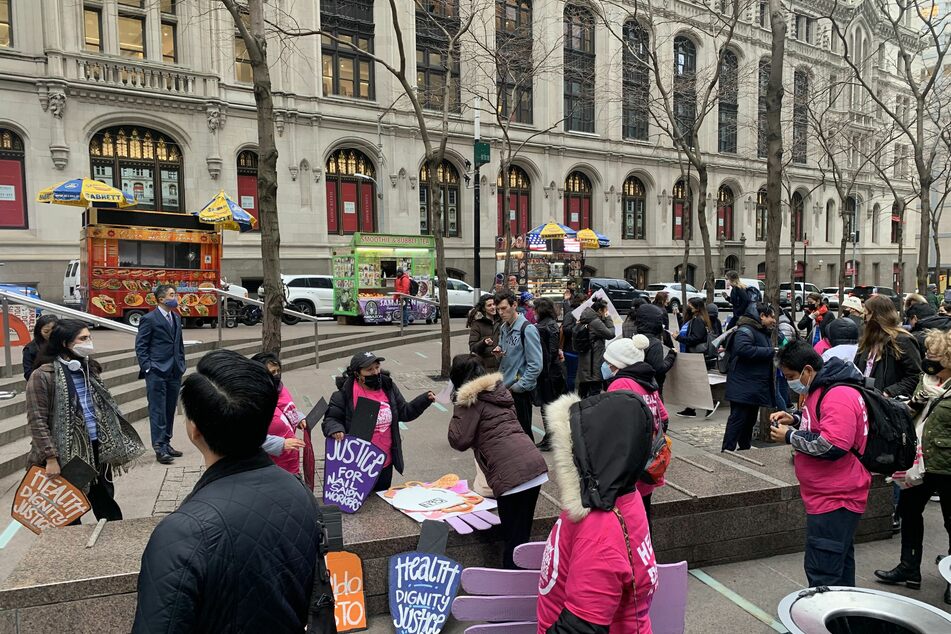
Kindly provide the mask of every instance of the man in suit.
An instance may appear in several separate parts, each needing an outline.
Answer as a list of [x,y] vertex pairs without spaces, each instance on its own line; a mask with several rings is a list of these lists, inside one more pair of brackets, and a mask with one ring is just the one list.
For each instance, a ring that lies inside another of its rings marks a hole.
[[151,440],[157,461],[162,464],[171,464],[174,457],[181,457],[182,453],[174,449],[170,444],[182,376],[186,367],[181,317],[174,311],[178,305],[178,297],[174,286],[162,284],[155,289],[157,308],[141,318],[134,348],[140,368],[139,378],[145,378],[149,409]]

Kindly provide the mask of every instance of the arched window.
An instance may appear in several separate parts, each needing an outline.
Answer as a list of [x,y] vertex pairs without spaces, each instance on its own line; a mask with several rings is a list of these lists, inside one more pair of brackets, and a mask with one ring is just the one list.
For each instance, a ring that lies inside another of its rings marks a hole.
[[[674,273],[674,279],[680,283],[685,283],[691,286],[695,284],[696,276],[696,265],[688,263],[686,271],[686,278],[685,280],[681,278],[682,265],[675,266]],[[679,293],[670,299],[676,299],[679,304],[680,299]],[[693,292],[697,289],[687,288],[688,292]]]
[[11,130],[0,128],[0,228],[7,229],[28,229],[28,220],[25,190],[25,151],[23,142],[20,136]]
[[843,212],[843,231],[845,239],[851,242],[853,238],[852,235],[857,228],[856,222],[857,208],[857,202],[854,196],[848,196],[845,201],[845,204]]
[[[445,237],[459,237],[459,172],[451,162],[444,160],[437,170],[433,204],[433,216],[442,218],[442,232]],[[427,208],[431,187],[428,165],[424,164],[420,171],[419,184],[420,220],[420,232],[425,235],[431,232],[427,222]]]
[[692,147],[692,139],[696,122],[696,46],[693,41],[684,36],[677,36],[674,41],[674,64],[673,105],[676,133],[681,137],[684,144]]
[[495,52],[497,71],[498,106],[503,116],[516,123],[531,124],[533,120],[533,92],[532,51],[533,41],[532,18],[532,6],[530,0],[496,0],[496,48]]
[[739,260],[738,256],[734,255],[730,255],[725,258],[724,264],[724,273],[730,271],[734,270],[739,271],[740,267]]
[[688,240],[692,238],[692,192],[683,179],[679,179],[674,186],[672,192],[672,237],[676,240]]
[[92,137],[89,148],[90,159],[93,178],[123,190],[137,199],[136,209],[172,212],[182,212],[184,208],[182,186],[182,156],[177,142],[159,132],[138,126],[119,126],[102,130]]
[[891,229],[890,234],[890,244],[899,244],[901,241],[902,220],[901,209],[897,202],[893,204],[891,214],[890,225]]
[[509,202],[508,206],[504,206],[503,179],[501,171],[497,177],[498,201],[498,235],[504,235],[504,220],[507,215],[512,235],[516,236],[526,233],[530,230],[531,183],[527,173],[521,168],[515,165],[511,165],[508,170],[509,174],[508,187]]
[[[239,205],[258,219],[258,199],[257,188],[258,166],[258,155],[255,150],[242,150],[238,155],[236,163],[237,171],[238,201]],[[254,229],[259,230],[261,225],[257,224]]]
[[565,182],[564,201],[564,224],[576,230],[591,227],[592,185],[590,179],[581,172],[575,171],[568,174]]
[[323,0],[320,4],[322,29],[339,39],[353,43],[357,49],[328,37],[322,37],[322,72],[323,94],[370,100],[374,99],[374,62],[368,54],[374,53],[374,24],[372,0]]
[[328,233],[341,235],[352,234],[356,232],[372,232],[376,230],[375,216],[376,194],[374,182],[361,176],[375,178],[375,168],[373,162],[361,151],[351,148],[340,148],[331,153],[327,161],[326,168],[327,219]]
[[640,264],[630,266],[625,269],[624,274],[625,279],[633,286],[637,289],[646,289],[649,277],[649,267]]
[[755,213],[756,235],[756,240],[761,241],[765,241],[767,237],[768,207],[767,202],[767,195],[765,187],[758,189],[756,200]]
[[727,50],[723,55],[718,83],[719,90],[718,101],[718,148],[721,153],[737,153],[738,107],[738,59],[733,51]]
[[564,11],[564,112],[566,131],[594,132],[595,88],[595,32],[593,15],[588,9],[575,5],[567,5]]
[[624,208],[623,229],[623,239],[646,239],[646,190],[641,180],[634,176],[628,176],[623,185],[623,204]]
[[792,152],[792,163],[806,163],[807,156],[808,116],[807,116],[809,97],[809,79],[805,70],[797,70],[794,75],[793,127]]
[[765,261],[761,262],[757,265],[757,279],[761,280],[765,280],[766,276],[766,265]]
[[459,58],[460,54],[459,45],[456,41],[450,61],[449,34],[459,33],[460,23],[458,8],[458,0],[431,0],[424,8],[422,4],[416,4],[416,37],[417,89],[423,108],[442,111],[444,104],[444,96],[450,88],[449,111],[458,112],[461,104],[460,70]]
[[792,240],[798,242],[804,241],[804,199],[801,193],[797,191],[792,195],[791,225],[790,223]]
[[757,138],[757,154],[758,158],[766,158],[768,153],[768,149],[766,123],[766,96],[771,68],[769,60],[764,59],[759,61],[758,78],[758,115]]
[[623,50],[622,133],[624,138],[640,140],[647,140],[649,131],[649,89],[650,85],[647,61],[648,55],[649,34],[640,24],[633,20],[629,20],[623,26]]
[[733,190],[729,187],[724,185],[719,188],[717,199],[717,230],[716,235],[717,239],[730,240],[734,240],[734,210],[735,200]]

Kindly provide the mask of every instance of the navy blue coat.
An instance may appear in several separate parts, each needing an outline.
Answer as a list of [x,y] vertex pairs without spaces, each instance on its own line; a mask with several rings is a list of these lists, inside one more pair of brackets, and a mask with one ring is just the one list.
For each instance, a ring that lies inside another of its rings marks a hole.
[[178,379],[183,375],[186,369],[181,317],[174,312],[171,313],[175,327],[170,326],[160,309],[156,308],[141,318],[135,343],[135,351],[140,368],[139,379],[144,378],[146,371],[155,372],[168,379]]
[[774,353],[768,331],[756,320],[748,316],[744,316],[739,319],[738,328],[732,338],[730,345],[731,354],[726,387],[726,399],[731,402],[771,407],[775,406],[774,371],[773,359]]

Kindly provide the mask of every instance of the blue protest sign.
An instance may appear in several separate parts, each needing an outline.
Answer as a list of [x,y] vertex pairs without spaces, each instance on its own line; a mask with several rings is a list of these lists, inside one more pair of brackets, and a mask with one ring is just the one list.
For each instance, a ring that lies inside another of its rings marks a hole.
[[397,634],[438,634],[446,623],[452,602],[459,590],[462,565],[444,556],[414,551],[391,556],[389,562],[389,603],[390,611]]

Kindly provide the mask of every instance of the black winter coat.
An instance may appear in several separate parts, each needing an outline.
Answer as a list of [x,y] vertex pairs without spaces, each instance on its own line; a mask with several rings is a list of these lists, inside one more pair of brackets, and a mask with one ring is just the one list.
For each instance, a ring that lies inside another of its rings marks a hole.
[[775,406],[774,369],[773,360],[774,354],[769,332],[759,321],[749,316],[739,318],[738,327],[730,343],[730,359],[726,385],[726,399],[731,402],[771,407]]
[[[669,334],[666,330],[667,318],[667,313],[657,305],[646,304],[637,308],[638,334],[643,334],[649,339],[649,346],[645,351],[645,362],[653,367],[658,385],[662,389],[667,374],[672,367],[676,359],[676,354]],[[665,346],[670,349],[665,351]]]
[[[902,333],[897,340],[902,353],[897,359],[890,345],[885,347],[882,358],[877,360],[872,370],[871,377],[874,381],[874,387],[891,397],[904,396],[912,397],[922,373],[921,366],[921,356],[916,340],[911,335]],[[857,353],[854,362],[859,371],[864,374],[870,352],[861,350]]]
[[685,351],[690,351],[690,348],[699,344],[705,344],[707,340],[708,329],[702,318],[698,317],[694,317],[688,323],[688,329],[684,336],[679,339],[679,343],[683,345]]
[[616,338],[613,321],[610,317],[602,317],[589,307],[584,310],[578,323],[574,329],[574,333],[578,333],[581,328],[587,328],[590,342],[590,349],[584,352],[579,353],[579,362],[576,377],[576,384],[602,381],[601,366],[607,342]]
[[307,621],[322,529],[313,495],[292,476],[275,465],[262,450],[247,458],[223,458],[206,470],[180,508],[162,520],[154,530],[144,551],[138,581],[138,598],[133,633],[219,632],[246,633],[302,632]]
[[750,303],[750,299],[749,294],[745,288],[741,288],[737,286],[733,286],[730,295],[730,302],[732,309],[732,316],[727,325],[728,329],[734,327],[738,322],[740,318],[747,314]]
[[[470,329],[469,338],[469,348],[470,352],[479,356],[484,366],[489,370],[496,370],[499,366],[500,360],[492,354],[492,350],[500,343],[500,320],[488,316],[479,311],[475,311],[472,315],[468,325]],[[490,346],[484,342],[488,337],[493,342]]]
[[35,339],[34,339],[24,347],[22,355],[22,363],[24,379],[28,380],[34,369],[35,362],[39,352],[39,347]]
[[543,356],[542,370],[537,380],[536,389],[539,404],[547,404],[562,395],[566,389],[566,370],[564,362],[559,360],[560,342],[559,336],[560,328],[556,321],[549,316],[537,323],[536,327],[539,333]]
[[[393,416],[391,427],[392,442],[391,457],[394,468],[402,475],[404,466],[398,422],[409,422],[415,420],[431,405],[426,392],[407,403],[387,371],[381,373],[383,390],[386,394]],[[331,397],[327,411],[322,423],[322,431],[327,438],[338,432],[349,433],[354,411],[353,385],[355,379],[351,376],[341,376],[336,379],[338,389]]]
[[[920,354],[923,358],[926,354],[925,341],[928,330],[935,330],[946,331],[951,330],[951,317],[943,315],[934,315],[918,320],[910,332],[918,344]],[[26,351],[24,351],[24,370],[26,367]]]

